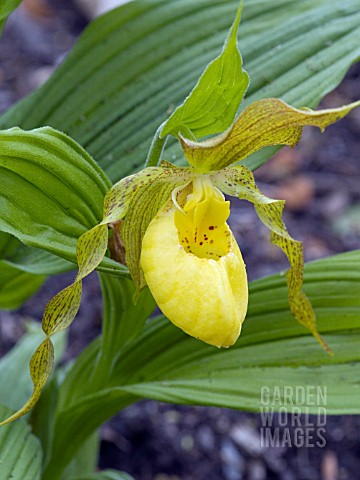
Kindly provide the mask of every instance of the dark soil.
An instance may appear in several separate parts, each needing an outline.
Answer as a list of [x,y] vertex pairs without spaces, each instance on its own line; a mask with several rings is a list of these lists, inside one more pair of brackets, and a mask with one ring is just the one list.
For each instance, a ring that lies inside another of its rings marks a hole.
[[[124,410],[102,428],[100,468],[115,468],[126,471],[139,480],[219,480],[266,480],[342,480],[359,478],[360,464],[360,416],[326,417],[325,447],[288,444],[281,447],[261,447],[262,421],[260,414],[251,414],[218,408],[177,406],[150,401],[143,401]],[[307,129],[299,146],[294,150],[284,149],[256,172],[259,187],[269,196],[287,199],[285,222],[293,237],[303,241],[307,261],[337,253],[360,248],[360,111],[355,111],[345,119],[330,128],[322,136],[316,129]],[[0,59],[0,110],[4,110],[17,100],[44,82],[69,49],[86,23],[86,19],[71,0],[27,0],[27,7],[13,15],[1,40]],[[268,243],[268,232],[257,219],[253,207],[243,202],[233,201],[230,222],[245,258],[250,280],[288,267],[283,253]],[[0,318],[0,353],[4,353],[22,333],[21,322],[27,315],[40,320],[45,305],[50,297],[71,281],[73,274],[67,274],[49,280],[36,296],[27,302],[19,312],[2,312]],[[71,328],[69,349],[65,358],[74,357],[101,330],[101,301],[99,285],[94,275],[85,281],[84,297],[78,318]],[[323,107],[345,104],[360,98],[359,67],[354,66],[338,89],[323,101]],[[290,429],[290,425],[280,426],[280,432]]]

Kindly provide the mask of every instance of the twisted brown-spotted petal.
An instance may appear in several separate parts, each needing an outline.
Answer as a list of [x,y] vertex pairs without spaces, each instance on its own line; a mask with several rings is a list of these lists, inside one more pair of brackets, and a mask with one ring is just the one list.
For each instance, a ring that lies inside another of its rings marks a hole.
[[34,387],[33,393],[23,407],[3,422],[0,425],[13,421],[29,412],[39,399],[41,392],[52,372],[54,361],[53,345],[50,337],[55,334],[67,328],[73,321],[78,311],[80,305],[82,289],[82,279],[91,273],[101,262],[106,252],[108,244],[108,224],[122,219],[129,209],[130,218],[125,227],[125,238],[140,230],[127,243],[129,250],[127,257],[135,281],[138,286],[143,286],[142,275],[139,263],[139,259],[142,236],[147,224],[169,197],[173,188],[179,183],[186,183],[192,174],[189,169],[179,168],[165,162],[163,167],[147,168],[136,174],[123,179],[112,187],[105,197],[104,202],[104,217],[102,221],[84,234],[78,239],[76,251],[79,270],[74,282],[54,296],[47,305],[43,316],[42,327],[46,337],[43,342],[34,353],[30,362],[30,372]]
[[317,331],[315,313],[310,302],[302,290],[303,280],[303,271],[304,263],[302,243],[292,238],[289,234],[282,220],[282,213],[285,201],[281,200],[275,200],[264,196],[256,186],[252,172],[246,166],[238,166],[225,169],[211,176],[211,178],[215,185],[225,193],[234,196],[247,200],[253,203],[259,218],[271,231],[271,242],[281,248],[288,258],[291,267],[288,271],[286,276],[287,280],[289,304],[291,312],[298,321],[312,332],[314,336],[328,353],[332,352],[324,340]]

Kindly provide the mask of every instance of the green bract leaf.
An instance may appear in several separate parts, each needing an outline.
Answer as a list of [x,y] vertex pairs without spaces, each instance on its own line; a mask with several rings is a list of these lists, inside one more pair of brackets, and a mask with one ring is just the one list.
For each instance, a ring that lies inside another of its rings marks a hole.
[[[42,452],[40,443],[36,437],[32,435],[30,427],[24,422],[19,422],[15,424],[5,426],[0,429],[0,467],[2,479],[21,480],[41,480]],[[9,415],[10,411],[7,407],[0,405],[0,417]]]
[[295,146],[301,138],[303,126],[317,126],[323,131],[326,127],[347,115],[350,111],[360,105],[360,101],[335,109],[312,111],[308,109],[299,110],[292,107],[280,100],[271,98],[257,101],[246,108],[239,116],[229,130],[218,136],[199,143],[181,137],[182,146],[188,162],[199,171],[204,172],[216,171],[242,160],[265,146],[284,145]]
[[227,194],[252,202],[260,219],[271,230],[271,242],[277,245],[283,250],[289,261],[291,267],[287,274],[288,292],[290,309],[297,320],[312,332],[315,337],[326,351],[330,351],[326,343],[318,333],[316,325],[315,314],[311,304],[302,290],[304,261],[302,243],[293,239],[289,234],[282,220],[282,213],[285,201],[281,200],[274,200],[263,195],[256,186],[252,172],[244,166],[239,166],[226,169],[211,176],[212,180],[217,187]]
[[243,1],[241,1],[233,24],[224,45],[221,55],[210,63],[191,92],[182,105],[178,107],[165,124],[160,135],[164,137],[169,134],[176,136],[180,133],[186,136],[197,137],[218,133],[226,129],[232,122],[249,83],[249,76],[242,68],[242,60],[237,45],[237,33],[240,21]]

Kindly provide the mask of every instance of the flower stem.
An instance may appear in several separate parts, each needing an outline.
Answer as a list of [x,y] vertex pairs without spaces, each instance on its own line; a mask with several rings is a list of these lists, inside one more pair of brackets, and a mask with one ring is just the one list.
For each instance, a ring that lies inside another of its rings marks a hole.
[[160,125],[155,134],[152,141],[147,157],[145,164],[145,167],[150,167],[157,166],[160,162],[161,156],[166,144],[167,139],[168,137],[161,138],[161,132],[165,123],[165,122]]

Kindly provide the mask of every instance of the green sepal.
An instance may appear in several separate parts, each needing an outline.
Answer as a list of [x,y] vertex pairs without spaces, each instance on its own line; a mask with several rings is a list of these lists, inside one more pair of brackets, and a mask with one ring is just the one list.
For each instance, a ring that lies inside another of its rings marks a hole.
[[245,158],[264,147],[278,145],[287,145],[293,147],[298,143],[301,138],[303,126],[317,126],[323,131],[326,127],[347,115],[350,111],[360,105],[360,101],[341,107],[333,109],[314,111],[310,109],[297,109],[288,105],[281,100],[272,98],[255,101],[242,112],[231,127],[222,134],[202,142],[195,142],[184,137],[180,137],[183,150],[187,160],[198,172],[205,173],[220,170]]
[[242,69],[242,59],[237,46],[237,31],[240,23],[243,0],[242,0],[238,8],[236,17],[227,37],[221,54],[208,65],[194,88],[182,105],[177,108],[164,125],[160,134],[162,138],[170,134],[176,136],[180,133],[188,132],[186,136],[194,136],[198,138],[206,135],[215,134],[225,130],[232,122],[249,84],[249,77],[246,71]]
[[163,167],[160,168],[156,178],[152,178],[134,193],[131,204],[129,205],[121,231],[122,239],[125,246],[126,258],[126,262],[138,292],[147,285],[140,264],[140,257],[143,237],[150,222],[169,199],[174,188],[188,183],[193,178],[193,172],[188,168],[182,168],[176,167],[168,162],[162,162]]
[[282,220],[282,213],[285,201],[271,199],[262,194],[256,185],[252,172],[246,166],[238,166],[225,169],[211,176],[213,183],[226,194],[247,200],[253,203],[259,218],[271,231],[271,242],[281,248],[287,257],[291,267],[286,274],[288,290],[289,305],[292,313],[299,323],[308,328],[324,349],[328,354],[332,352],[317,330],[315,313],[310,302],[302,290],[304,262],[302,243],[293,239],[289,234]]
[[107,224],[118,221],[124,217],[136,191],[156,179],[162,173],[163,169],[160,167],[150,167],[144,169],[137,173],[124,178],[114,185],[105,196],[104,205],[104,217],[102,223]]

